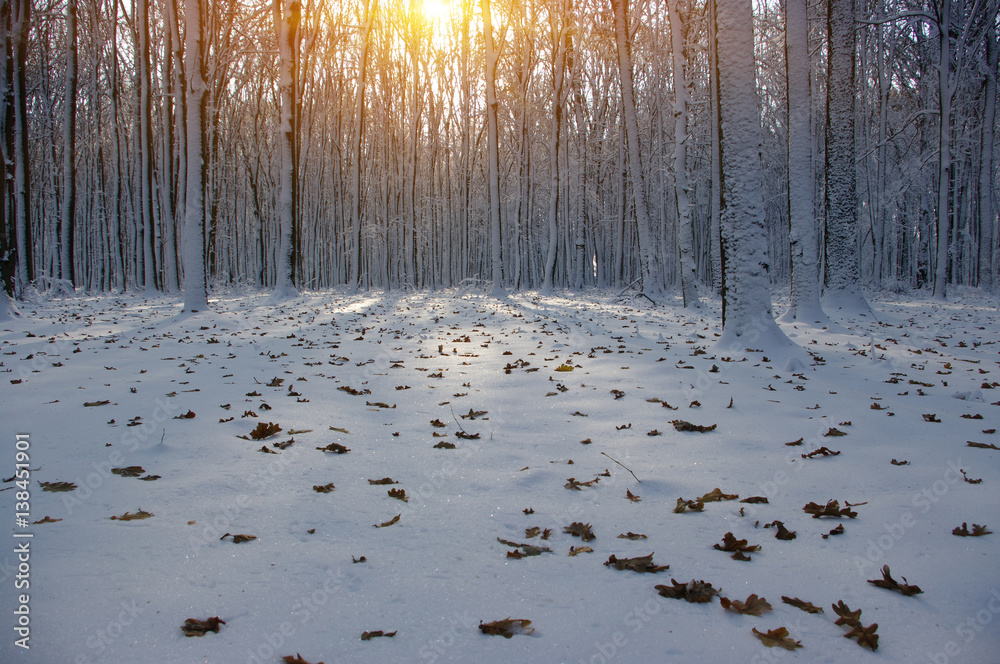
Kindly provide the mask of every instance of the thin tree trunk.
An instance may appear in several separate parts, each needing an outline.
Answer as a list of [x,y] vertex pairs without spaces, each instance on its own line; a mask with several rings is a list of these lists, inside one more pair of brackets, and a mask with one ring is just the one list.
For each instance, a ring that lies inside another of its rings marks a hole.
[[[985,87],[985,105],[982,124],[981,153],[979,176],[979,209],[980,221],[979,256],[979,271],[978,278],[980,287],[991,293],[995,287],[993,265],[998,250],[994,234],[996,222],[996,193],[993,187],[995,127],[997,97],[998,55],[999,51],[995,23],[991,19],[986,36],[986,59],[987,63]],[[996,15],[996,2],[991,3],[992,16]]]
[[[485,69],[487,130],[489,212],[491,247],[490,265],[491,269],[491,294],[501,298],[504,294],[502,282],[501,217],[498,125],[496,87],[496,72],[499,55],[492,26],[491,7],[491,0],[482,0],[483,27],[486,50]],[[502,30],[499,41],[502,45],[506,30]]]
[[76,170],[75,166],[76,152],[76,113],[77,73],[77,0],[67,0],[66,11],[67,31],[66,62],[66,81],[63,125],[63,195],[60,219],[60,277],[70,288],[76,285],[74,241],[76,196]]

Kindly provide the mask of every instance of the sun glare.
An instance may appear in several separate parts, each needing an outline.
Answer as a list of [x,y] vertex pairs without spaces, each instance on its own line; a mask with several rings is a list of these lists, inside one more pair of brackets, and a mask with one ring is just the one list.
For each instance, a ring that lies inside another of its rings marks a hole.
[[421,0],[420,10],[426,19],[433,23],[437,23],[445,21],[449,18],[450,10],[450,5],[448,0]]

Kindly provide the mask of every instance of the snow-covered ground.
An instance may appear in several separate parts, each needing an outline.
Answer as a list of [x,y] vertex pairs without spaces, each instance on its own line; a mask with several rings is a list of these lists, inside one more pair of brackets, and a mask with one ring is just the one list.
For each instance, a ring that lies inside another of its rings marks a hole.
[[[15,473],[17,434],[28,434],[30,525],[16,527],[17,482],[0,485],[9,539],[0,552],[4,625],[0,662],[275,663],[298,652],[305,662],[771,662],[1000,662],[1000,534],[960,538],[951,532],[965,522],[1000,530],[1000,450],[967,446],[967,441],[999,446],[1000,372],[998,301],[968,291],[945,305],[916,297],[874,299],[874,316],[833,317],[846,328],[781,327],[810,354],[803,370],[793,373],[746,348],[718,348],[718,305],[698,314],[590,293],[566,298],[516,294],[505,301],[455,291],[411,294],[310,293],[275,307],[264,294],[220,296],[206,314],[182,315],[176,298],[84,297],[20,304],[22,317],[0,323],[3,480]],[[881,637],[875,654],[847,637],[832,606],[841,600]],[[672,580],[704,580],[722,592],[705,604],[658,595]],[[509,638],[481,633],[478,624],[508,618],[530,620],[534,631]],[[762,548],[743,563],[712,547],[729,532]],[[721,609],[721,597],[744,602],[751,593],[766,598],[774,610],[755,617]],[[604,562],[653,553],[660,573],[620,571]],[[768,648],[752,634],[785,626],[802,649]],[[912,597],[869,584],[887,563],[894,578],[924,590]],[[691,502],[716,488],[740,497],[675,514],[678,497]],[[812,518],[802,507],[850,502],[857,518]],[[188,618],[225,620],[219,632],[187,638],[180,628]],[[21,594],[29,594],[30,651],[16,646]],[[552,550],[518,559],[500,539]],[[280,425],[279,434],[261,441],[245,440],[259,423]],[[595,539],[586,542],[563,531],[573,523],[590,524]],[[781,601],[784,595],[824,608],[813,615]],[[675,420],[716,428],[705,433],[676,431]],[[43,491],[40,483],[74,482],[73,491]],[[142,481],[110,470],[140,465]],[[31,555],[19,573],[17,548],[27,543]],[[798,536],[776,540],[775,519]],[[141,510],[154,515],[144,520],[111,519]],[[317,450],[333,443],[350,448],[346,454]],[[238,545],[225,533],[257,536]],[[361,640],[376,629],[396,636]],[[525,531],[551,529],[546,541]],[[402,488],[408,503],[387,495]],[[840,524],[844,534],[822,538]]]

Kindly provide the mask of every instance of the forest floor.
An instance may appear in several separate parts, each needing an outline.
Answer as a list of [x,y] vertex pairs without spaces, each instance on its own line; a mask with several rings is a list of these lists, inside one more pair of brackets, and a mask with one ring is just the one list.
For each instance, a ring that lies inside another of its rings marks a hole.
[[[1000,530],[1000,300],[967,291],[941,304],[916,295],[872,297],[874,315],[835,318],[842,326],[781,325],[810,355],[806,366],[791,373],[754,350],[721,351],[712,344],[720,331],[717,301],[698,312],[621,300],[610,293],[512,295],[503,301],[463,291],[400,294],[309,293],[276,306],[263,294],[217,295],[209,312],[182,315],[178,298],[86,296],[21,303],[21,318],[0,322],[0,418],[5,442],[0,503],[10,523],[0,559],[3,662],[169,664],[275,662],[301,654],[302,662],[587,662],[996,662],[1000,646],[1000,534],[955,536],[954,528]],[[17,445],[27,451],[30,514],[24,527],[15,522],[22,487],[14,480]],[[185,637],[185,620],[219,618],[217,632]],[[876,586],[886,564],[898,585]]]

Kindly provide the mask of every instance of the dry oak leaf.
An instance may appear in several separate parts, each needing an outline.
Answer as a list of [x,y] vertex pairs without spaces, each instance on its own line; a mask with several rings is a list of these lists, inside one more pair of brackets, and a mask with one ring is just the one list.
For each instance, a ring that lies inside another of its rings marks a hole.
[[722,539],[722,545],[718,544],[713,545],[713,548],[721,551],[733,553],[733,558],[737,560],[748,561],[751,559],[745,554],[760,551],[760,545],[749,545],[747,539],[739,540],[734,536],[732,532],[727,532]]
[[630,531],[626,534],[618,534],[617,538],[627,539],[632,540],[645,539],[648,537],[644,534],[638,534]]
[[801,643],[788,638],[789,633],[786,627],[781,627],[762,633],[755,628],[752,629],[755,636],[767,647],[774,647],[779,646],[788,650],[794,650],[802,647]]
[[404,489],[390,489],[387,493],[389,497],[395,498],[403,501],[404,502],[408,502],[408,498]]
[[738,494],[725,494],[717,487],[712,491],[704,495],[698,500],[703,503],[723,501],[734,500],[738,498]]
[[971,536],[982,536],[993,532],[988,530],[986,525],[973,524],[972,530],[970,533],[966,522],[963,522],[962,527],[956,527],[952,532],[953,535],[966,537]]
[[847,638],[856,638],[859,645],[872,649],[873,651],[877,649],[878,637],[875,633],[878,627],[877,622],[867,627],[862,626],[860,620],[861,610],[851,611],[849,607],[841,600],[837,604],[831,605],[838,617],[834,624],[851,627],[851,631],[844,635]]
[[677,500],[676,505],[673,511],[675,513],[683,513],[689,510],[700,512],[704,510],[704,503],[700,500],[687,501],[680,497]]
[[827,533],[820,536],[824,539],[828,539],[831,536],[839,535],[844,534],[845,530],[842,524],[840,524]]
[[364,631],[361,637],[361,640],[367,641],[373,638],[378,637],[394,637],[397,633],[397,631],[387,632],[382,631],[384,630],[375,630],[373,631]]
[[906,577],[901,577],[905,583],[901,584],[891,577],[889,565],[884,565],[882,570],[883,579],[868,580],[869,583],[882,588],[899,591],[905,596],[910,596],[923,593],[919,586],[906,584]]
[[698,432],[702,433],[714,431],[718,424],[706,425],[698,425],[682,420],[677,419],[670,422],[678,432]]
[[154,514],[146,512],[140,509],[135,513],[127,512],[120,516],[111,516],[110,520],[118,520],[125,521],[146,519],[154,516]]
[[839,504],[837,500],[831,500],[824,506],[818,505],[817,503],[811,502],[803,507],[803,511],[813,516],[813,518],[829,517],[836,518],[844,517],[853,518],[857,517],[857,513],[851,510],[849,504],[845,502],[846,508],[840,508]]
[[320,493],[330,493],[335,489],[335,485],[333,483],[329,483],[325,485],[314,485],[313,490]]
[[583,490],[579,487],[590,487],[596,484],[600,481],[599,477],[595,477],[595,479],[589,481],[583,482],[578,481],[573,477],[567,479],[567,484],[564,485],[564,488],[575,490]]
[[397,515],[388,521],[380,524],[373,525],[373,527],[382,528],[390,526],[398,522],[401,518],[401,514],[397,514]]
[[60,481],[61,482],[39,482],[39,484],[42,488],[43,491],[54,492],[66,492],[75,490],[77,487],[76,483]]
[[711,597],[718,594],[719,590],[714,588],[710,583],[707,583],[702,580],[697,581],[692,579],[689,583],[682,584],[677,582],[672,577],[671,582],[672,586],[660,585],[653,586],[660,595],[665,597],[677,599],[683,599],[692,603],[705,603],[710,601]]
[[224,540],[227,537],[232,537],[233,543],[237,544],[255,540],[258,536],[243,534],[233,534],[227,533],[221,537],[220,536],[220,540]]
[[627,496],[626,494],[627,499],[633,502],[640,502],[642,498],[634,494],[629,490],[627,490]]
[[64,519],[54,519],[49,516],[45,516],[43,519],[33,522],[33,525],[44,523],[52,523],[60,521]]
[[764,598],[759,597],[755,594],[750,594],[745,603],[738,600],[731,600],[725,597],[720,597],[720,603],[723,609],[730,610],[741,614],[759,616],[774,609]]
[[501,635],[508,639],[517,634],[522,634],[527,635],[534,632],[534,628],[529,627],[532,621],[524,619],[513,619],[509,617],[507,618],[487,623],[480,622],[479,628],[484,634],[491,635]]
[[994,444],[988,444],[980,443],[972,441],[967,441],[967,446],[972,447],[986,449],[1000,450],[1000,447]]
[[655,565],[652,561],[653,554],[652,551],[649,555],[632,558],[628,558],[618,559],[613,553],[604,564],[606,566],[614,566],[617,570],[622,571],[628,569],[640,573],[656,573],[664,570],[669,569],[669,565]]
[[433,446],[436,449],[456,449],[456,444],[445,441],[441,441]]
[[114,474],[124,477],[138,477],[146,471],[140,466],[133,466],[118,468],[114,468],[110,471]]
[[267,423],[259,422],[255,429],[249,433],[249,435],[240,436],[238,437],[247,440],[262,440],[274,435],[275,435],[282,430],[279,424],[269,422]]
[[833,437],[846,436],[847,434],[835,428],[830,427],[827,432],[822,435],[828,437]]
[[769,504],[768,498],[763,496],[752,496],[747,498],[740,500],[740,503],[757,504]]
[[511,552],[507,552],[509,557],[513,557],[534,556],[539,555],[544,552],[550,552],[552,550],[547,547],[534,546],[529,544],[521,544],[507,540],[498,537],[497,540],[504,545],[515,548],[523,549],[523,553],[517,551],[518,556],[511,556]]
[[596,539],[596,537],[591,530],[591,523],[584,524],[580,522],[574,522],[569,526],[564,527],[564,533],[565,533],[580,537],[584,542]]
[[817,456],[836,456],[840,454],[840,451],[833,451],[826,447],[823,446],[807,454],[801,454],[802,459],[811,459]]
[[800,609],[811,614],[823,612],[823,609],[814,605],[809,602],[804,601],[797,598],[791,598],[786,596],[782,596],[781,600],[785,603]]
[[192,411],[190,410],[185,413],[174,417],[173,419],[194,419],[197,415]]
[[83,403],[84,407],[96,407],[106,405],[111,402],[108,400],[99,400],[101,401],[87,402]]
[[219,633],[220,625],[226,622],[218,617],[212,617],[203,621],[191,618],[187,619],[181,628],[187,637],[198,636],[202,636],[209,631]]
[[351,451],[350,448],[347,448],[344,446],[335,442],[333,442],[323,447],[316,447],[317,450],[338,454],[344,454]]
[[780,520],[777,520],[765,525],[764,528],[776,527],[777,531],[775,535],[776,539],[785,540],[794,540],[796,537],[796,531],[788,531]]
[[370,485],[386,485],[397,484],[398,482],[388,477],[375,480],[371,479],[367,479]]
[[541,533],[541,527],[531,527],[525,529],[525,534],[526,538],[533,538],[537,536]]
[[[295,657],[289,655],[283,657],[283,661],[287,664],[312,664],[307,661],[297,652]],[[324,662],[318,662],[315,664],[324,664]]]
[[571,546],[569,552],[568,556],[575,556],[581,553],[593,552],[592,548],[588,546],[584,546],[578,547]]

